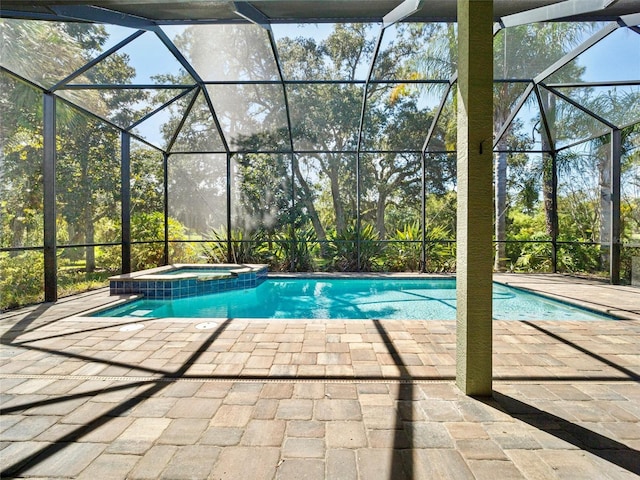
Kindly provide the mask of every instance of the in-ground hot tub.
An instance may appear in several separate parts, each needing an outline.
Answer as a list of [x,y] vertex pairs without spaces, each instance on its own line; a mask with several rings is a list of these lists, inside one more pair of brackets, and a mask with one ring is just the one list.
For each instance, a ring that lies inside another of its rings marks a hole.
[[176,264],[132,273],[114,276],[109,278],[111,295],[132,294],[143,294],[146,298],[157,299],[170,299],[209,294],[225,291],[253,288],[261,284],[267,277],[268,270],[267,265],[255,264],[203,264]]

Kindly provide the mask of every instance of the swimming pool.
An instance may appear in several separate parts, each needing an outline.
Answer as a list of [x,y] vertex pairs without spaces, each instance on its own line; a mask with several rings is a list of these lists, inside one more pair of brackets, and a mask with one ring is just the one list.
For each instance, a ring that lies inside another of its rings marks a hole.
[[[140,299],[94,314],[103,317],[166,318],[246,318],[279,319],[357,319],[453,320],[456,316],[456,302],[455,279],[401,279],[270,278],[255,288],[171,300],[149,299]],[[497,320],[610,320],[614,318],[500,284],[494,283],[493,292],[493,317]]]

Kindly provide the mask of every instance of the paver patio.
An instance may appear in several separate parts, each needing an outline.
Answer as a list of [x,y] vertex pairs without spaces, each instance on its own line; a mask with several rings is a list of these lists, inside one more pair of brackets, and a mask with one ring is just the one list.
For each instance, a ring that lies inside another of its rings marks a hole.
[[499,275],[495,279],[588,303],[591,307],[624,315],[629,320],[604,322],[496,321],[494,327],[494,398],[473,398],[462,395],[455,386],[455,321],[251,321],[239,319],[218,320],[202,329],[203,319],[140,320],[79,317],[86,309],[113,301],[103,290],[2,315],[0,457],[3,477],[72,478],[334,479],[509,478],[638,478],[640,466],[640,288],[614,286],[556,275]]

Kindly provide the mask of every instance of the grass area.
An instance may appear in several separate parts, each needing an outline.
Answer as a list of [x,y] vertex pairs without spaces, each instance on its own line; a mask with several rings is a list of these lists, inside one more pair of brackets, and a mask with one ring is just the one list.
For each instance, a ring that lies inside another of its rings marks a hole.
[[82,270],[60,269],[58,277],[58,296],[63,297],[96,289],[108,286],[108,278],[118,272],[103,271],[85,272]]

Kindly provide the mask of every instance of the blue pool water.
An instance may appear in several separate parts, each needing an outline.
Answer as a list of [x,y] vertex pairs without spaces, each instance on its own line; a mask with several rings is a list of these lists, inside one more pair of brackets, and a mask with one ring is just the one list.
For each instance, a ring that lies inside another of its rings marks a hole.
[[[286,279],[271,278],[255,288],[171,300],[141,299],[95,314],[104,317],[164,318],[170,317],[193,318],[266,318],[289,319],[418,319],[455,320],[456,296],[455,279],[310,279],[306,278]],[[493,292],[493,318],[500,320],[612,320],[612,318],[520,290],[494,283]]]

